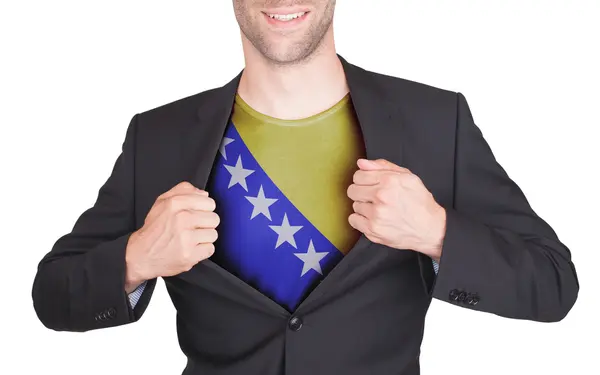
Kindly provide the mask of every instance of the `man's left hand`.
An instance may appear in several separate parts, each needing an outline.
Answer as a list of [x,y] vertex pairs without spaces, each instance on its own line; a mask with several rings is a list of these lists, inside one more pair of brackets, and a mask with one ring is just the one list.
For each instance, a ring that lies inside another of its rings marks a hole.
[[424,185],[420,178],[407,169],[394,164],[384,159],[373,160],[359,159],[357,164],[360,169],[353,175],[353,182],[347,190],[348,197],[354,201],[353,206],[354,213],[349,216],[350,225],[364,234],[367,238],[373,242],[399,249],[408,249],[420,252],[439,262],[441,255],[443,239],[446,231],[446,210],[435,201],[433,196]]

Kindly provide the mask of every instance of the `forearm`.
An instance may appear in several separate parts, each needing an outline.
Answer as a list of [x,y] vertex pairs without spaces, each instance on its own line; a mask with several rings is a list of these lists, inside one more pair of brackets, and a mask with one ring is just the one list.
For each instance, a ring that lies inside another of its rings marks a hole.
[[535,213],[519,186],[511,179],[495,158],[480,129],[476,126],[464,96],[457,94],[457,115],[452,206],[446,208],[446,231],[442,247],[439,269],[434,288],[434,297],[469,308],[512,318],[549,322],[563,319],[575,303],[579,289],[578,280],[569,249],[561,243],[553,229]]
[[[577,277],[567,249],[550,233],[545,236],[523,236],[505,229],[491,228],[453,210],[447,210],[447,231],[445,236],[439,270],[434,290],[434,297],[477,310],[490,312],[505,317],[549,322],[563,319],[575,303],[579,288]],[[468,295],[477,297],[474,304],[472,298],[467,302]]]
[[134,310],[130,307],[126,290],[133,285],[126,285],[127,273],[126,256],[129,240],[137,227],[134,212],[135,145],[137,116],[134,116],[127,130],[121,153],[116,160],[111,174],[99,190],[97,199],[93,206],[80,215],[71,232],[58,239],[49,253],[40,261],[32,289],[33,302],[36,313],[43,324],[50,329],[65,331],[84,331],[129,323],[140,318],[146,307],[155,283],[155,279],[148,282],[144,290],[144,294]]
[[115,240],[102,243],[91,249],[74,254],[77,250],[71,247],[66,251],[60,251],[62,244],[60,239],[55,247],[56,253],[45,258],[40,264],[33,285],[32,294],[35,310],[40,320],[46,327],[60,331],[84,331],[124,324],[133,321],[133,315],[128,303],[124,285],[125,269],[125,250],[129,235],[123,235]]

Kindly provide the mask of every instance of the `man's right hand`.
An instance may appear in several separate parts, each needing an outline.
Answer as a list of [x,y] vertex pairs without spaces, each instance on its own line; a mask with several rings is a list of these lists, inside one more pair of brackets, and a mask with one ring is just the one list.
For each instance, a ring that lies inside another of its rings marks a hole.
[[220,221],[219,217],[214,211],[216,207],[215,201],[209,197],[207,192],[197,188],[188,182],[182,182],[158,197],[147,215],[143,227],[131,234],[126,251],[126,260],[127,270],[125,290],[129,294],[144,281],[158,277],[172,276],[189,270],[199,262],[211,256],[214,252],[214,243],[218,237],[216,229]]

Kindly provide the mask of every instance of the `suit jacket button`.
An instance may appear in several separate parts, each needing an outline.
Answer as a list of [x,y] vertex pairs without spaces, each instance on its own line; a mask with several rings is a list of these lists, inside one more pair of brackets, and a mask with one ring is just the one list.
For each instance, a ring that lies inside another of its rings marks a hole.
[[474,306],[478,304],[479,300],[480,300],[478,296],[473,296],[472,299],[473,299],[472,301],[472,305]]
[[469,294],[468,294],[465,301],[468,305],[473,305],[473,299],[474,299],[473,295]]
[[467,293],[463,292],[461,292],[458,297],[458,301],[461,302],[463,302],[467,296]]
[[449,295],[449,299],[453,301],[456,301],[458,298],[458,294],[459,296],[458,290],[454,289],[450,291]]
[[289,322],[288,325],[289,328],[293,331],[298,331],[302,328],[303,324],[302,320],[298,317],[292,317]]
[[112,307],[107,310],[107,314],[108,318],[113,319],[116,315],[116,310]]

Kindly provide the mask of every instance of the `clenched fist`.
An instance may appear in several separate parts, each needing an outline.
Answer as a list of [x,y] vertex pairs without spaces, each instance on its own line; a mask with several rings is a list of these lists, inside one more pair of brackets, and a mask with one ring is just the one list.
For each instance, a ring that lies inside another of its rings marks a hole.
[[439,262],[441,255],[443,240],[445,235],[446,215],[445,209],[436,202],[433,196],[425,186],[420,178],[407,169],[394,164],[384,159],[372,160],[362,159],[358,161],[359,170],[354,173],[353,180],[347,191],[348,196],[354,201],[353,206],[354,212],[348,218],[350,225],[364,234],[371,241],[400,249],[409,249],[420,252]]
[[219,217],[215,212],[215,201],[209,197],[207,192],[199,189],[187,182],[182,182],[158,197],[147,215],[143,226],[131,235],[126,250],[126,258],[127,272],[125,289],[129,293],[144,281],[158,277],[172,276],[189,270],[199,262],[211,256],[214,252],[214,243],[218,237],[216,229],[220,221]]

